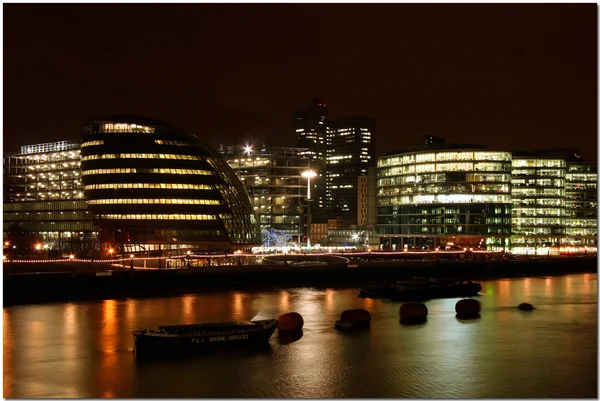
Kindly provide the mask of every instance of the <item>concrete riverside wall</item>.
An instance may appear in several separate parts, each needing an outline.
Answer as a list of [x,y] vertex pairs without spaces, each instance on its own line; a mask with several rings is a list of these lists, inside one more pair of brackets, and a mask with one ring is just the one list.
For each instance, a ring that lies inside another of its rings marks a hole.
[[331,263],[326,265],[307,265],[293,266],[271,265],[220,266],[180,270],[138,270],[122,269],[107,271],[80,271],[46,273],[4,274],[4,305],[62,301],[172,295],[232,289],[246,289],[270,287],[287,288],[293,287],[358,286],[369,283],[398,280],[415,276],[466,279],[485,279],[520,276],[555,275],[579,272],[597,272],[597,257],[573,257],[569,258],[542,258],[531,260],[490,261],[398,262]]

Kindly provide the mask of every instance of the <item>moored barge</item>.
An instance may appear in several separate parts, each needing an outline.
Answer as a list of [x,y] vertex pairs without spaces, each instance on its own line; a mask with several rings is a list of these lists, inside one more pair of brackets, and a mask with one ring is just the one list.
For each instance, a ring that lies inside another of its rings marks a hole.
[[134,331],[135,352],[180,351],[191,351],[200,350],[217,346],[242,345],[257,345],[266,344],[277,327],[277,319],[269,319],[265,320],[225,322],[219,323],[193,324],[166,326],[161,326],[157,329],[147,329]]

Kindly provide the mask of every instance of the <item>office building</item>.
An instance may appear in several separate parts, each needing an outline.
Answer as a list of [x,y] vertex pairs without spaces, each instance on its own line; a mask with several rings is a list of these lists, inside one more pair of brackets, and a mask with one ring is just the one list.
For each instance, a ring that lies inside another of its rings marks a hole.
[[375,152],[375,140],[376,120],[368,117],[351,117],[329,121],[327,129],[327,162],[326,185],[326,205],[331,217],[341,218],[356,223],[357,215],[359,207],[358,196],[359,187],[358,182],[359,177],[367,175],[369,167],[374,167],[376,163]]
[[307,148],[281,147],[272,147],[265,145],[259,148],[227,146],[227,152],[222,146],[221,151],[226,154],[226,160],[243,184],[248,192],[262,232],[272,228],[290,236],[290,241],[299,244],[306,241],[307,207],[306,201],[307,193],[307,180],[300,174],[308,169],[308,156],[305,155]]
[[593,249],[597,248],[597,240],[598,236],[597,225],[597,205],[598,201],[597,184],[598,180],[596,163],[588,163],[581,161],[567,161],[566,166],[565,211],[566,236],[563,242],[563,246],[571,248],[588,248]]
[[176,254],[181,248],[228,251],[248,248],[260,243],[260,236],[250,200],[244,186],[231,168],[219,154],[198,138],[164,122],[136,116],[108,116],[89,119],[86,123],[81,146],[81,165],[85,196],[88,201],[88,208],[94,215],[94,223],[100,227],[100,240],[105,251],[116,247],[121,252],[160,255]]
[[315,171],[317,176],[310,181],[314,186],[311,190],[311,198],[313,199],[312,210],[313,222],[326,222],[325,204],[327,160],[326,128],[327,126],[327,104],[318,98],[313,99],[309,107],[297,111],[292,122],[292,128],[296,136],[296,147],[307,149],[301,153],[310,160],[309,165],[311,170]]
[[516,151],[512,160],[512,227],[511,252],[519,254],[549,254],[553,251],[557,252],[566,235],[565,225],[566,221],[565,199],[566,173],[566,159],[550,155],[544,156],[537,154],[524,154]]
[[511,232],[511,202],[510,189],[512,156],[510,152],[486,150],[483,146],[458,144],[433,143],[396,152],[377,159],[377,220],[376,229],[380,237],[381,248],[390,250],[411,249],[433,249],[442,244],[454,243],[469,247],[483,246],[491,250],[501,251],[507,248]]
[[55,142],[22,146],[18,154],[4,154],[3,189],[3,227],[5,248],[9,250],[12,257],[34,258],[47,258],[60,257],[62,253],[75,253],[80,257],[92,256],[98,248],[97,238],[98,230],[92,223],[92,214],[87,210],[80,168],[80,143],[73,141]]

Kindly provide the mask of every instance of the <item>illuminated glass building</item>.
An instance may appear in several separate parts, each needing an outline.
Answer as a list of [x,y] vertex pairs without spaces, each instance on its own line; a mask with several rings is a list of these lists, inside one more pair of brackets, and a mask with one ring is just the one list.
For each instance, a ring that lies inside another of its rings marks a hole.
[[312,100],[311,104],[308,108],[299,110],[295,113],[295,117],[292,121],[292,127],[296,135],[296,146],[300,148],[305,148],[301,155],[308,157],[310,161],[310,169],[317,173],[317,177],[310,182],[314,185],[311,191],[311,196],[314,200],[312,204],[311,212],[313,216],[313,222],[326,220],[324,208],[325,208],[327,159],[326,140],[327,116],[327,105],[322,100],[317,98]]
[[260,149],[240,148],[236,151],[227,153],[226,159],[245,186],[253,203],[253,207],[262,230],[267,230],[271,228],[282,231],[291,236],[293,243],[306,242],[305,238],[307,219],[306,209],[307,185],[306,179],[300,174],[308,169],[308,158],[304,155],[307,148],[279,147],[264,146]]
[[360,176],[367,176],[369,167],[376,166],[375,151],[375,140],[376,120],[368,117],[353,117],[328,121],[327,137],[326,206],[332,218],[340,218],[356,223],[359,207],[358,194],[359,190],[358,181]]
[[117,246],[123,252],[146,252],[154,254],[174,254],[178,249],[191,247],[203,250],[228,250],[246,248],[260,243],[260,237],[249,197],[243,185],[225,160],[203,141],[167,123],[140,117],[128,116],[108,116],[89,119],[84,129],[81,150],[82,177],[89,210],[94,213],[94,221],[100,228],[100,238],[105,249]]
[[566,213],[565,206],[566,160],[560,157],[533,155],[522,155],[516,152],[512,161],[512,196],[513,210],[511,248],[511,252],[521,254],[549,254],[553,248],[558,254],[558,248],[566,235],[565,224]]
[[503,250],[507,248],[511,230],[511,152],[490,151],[481,146],[438,143],[417,147],[379,158],[377,165],[377,229],[382,249],[432,249],[441,244],[453,243],[470,247],[483,245],[492,250]]
[[97,228],[92,225],[92,214],[88,212],[84,195],[80,167],[80,146],[78,142],[68,141],[22,146],[20,153],[4,155],[3,189],[3,224],[4,240],[9,242],[9,249],[14,249],[14,254],[23,257],[41,257],[58,256],[63,252],[75,252],[80,256],[87,256],[97,248]]
[[567,162],[566,167],[565,209],[566,236],[562,243],[569,247],[586,247],[597,248],[597,206],[598,202],[597,185],[598,180],[596,163],[573,162]]

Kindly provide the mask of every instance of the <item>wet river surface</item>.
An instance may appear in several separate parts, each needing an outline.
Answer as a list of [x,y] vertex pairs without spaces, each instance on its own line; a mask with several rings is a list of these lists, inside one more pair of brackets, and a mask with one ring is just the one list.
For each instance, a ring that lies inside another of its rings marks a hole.
[[[227,292],[169,297],[13,306],[3,309],[3,351],[4,397],[35,398],[161,397],[228,398],[496,398],[597,398],[597,273],[555,277],[515,278],[481,282],[482,317],[472,320],[458,320],[453,309],[459,298],[426,301],[430,313],[425,324],[407,326],[399,322],[400,303],[358,298],[356,289],[319,289],[305,288],[256,292]],[[139,361],[133,353],[133,330],[172,324],[273,318],[294,310],[305,318],[302,338],[282,338],[276,330],[265,349],[226,351],[168,361]],[[372,314],[371,329],[360,333],[342,333],[333,328],[344,309],[365,308]],[[515,306],[522,302],[530,302],[537,308],[531,312],[519,311]]]

